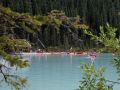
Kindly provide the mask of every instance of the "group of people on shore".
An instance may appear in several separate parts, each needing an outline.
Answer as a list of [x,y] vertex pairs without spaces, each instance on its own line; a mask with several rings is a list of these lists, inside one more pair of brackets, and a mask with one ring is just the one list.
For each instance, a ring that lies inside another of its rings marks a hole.
[[97,53],[96,52],[92,52],[82,51],[73,51],[72,48],[72,46],[69,51],[65,52],[49,52],[46,50],[42,49],[38,49],[34,52],[38,53],[42,53],[40,54],[44,53],[55,54],[68,54],[81,55],[87,55],[90,59],[92,63],[94,63],[97,56]]

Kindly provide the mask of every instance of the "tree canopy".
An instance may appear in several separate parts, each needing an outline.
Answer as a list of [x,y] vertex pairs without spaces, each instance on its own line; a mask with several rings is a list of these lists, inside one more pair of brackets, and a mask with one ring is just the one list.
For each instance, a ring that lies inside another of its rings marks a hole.
[[119,27],[120,22],[120,18],[118,14],[118,13],[120,10],[120,0],[16,0],[0,0],[1,4],[2,4],[7,7],[9,7],[13,10],[19,12],[30,13],[34,15],[47,15],[49,11],[56,10],[65,11],[66,15],[71,17],[71,16],[73,17],[78,15],[81,16],[82,22],[89,24],[91,28],[95,29],[99,29],[100,24],[101,25],[105,25],[107,22],[114,26]]
[[[11,52],[15,52],[15,45],[21,45],[18,43],[15,44],[13,39],[11,39],[7,36],[3,35],[5,36],[0,36],[0,54],[1,58],[0,59],[0,74],[2,75],[0,79],[1,82],[9,83],[7,84],[12,86],[17,90],[19,90],[23,85],[24,87],[26,83],[26,79],[17,75],[13,75],[15,74],[11,73],[10,74],[11,70],[16,70],[12,68],[20,69],[18,68],[24,68],[28,66],[29,66],[28,61],[26,60],[24,60],[18,56],[14,55],[16,56],[10,54]],[[18,42],[19,42],[19,40],[15,40]],[[25,44],[23,43],[23,45],[27,45]],[[19,48],[18,46],[17,48]]]

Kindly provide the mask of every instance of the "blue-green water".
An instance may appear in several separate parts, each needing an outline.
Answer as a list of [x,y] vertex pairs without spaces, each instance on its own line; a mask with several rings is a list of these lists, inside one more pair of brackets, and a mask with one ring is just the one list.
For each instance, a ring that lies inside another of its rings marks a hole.
[[[28,68],[21,70],[18,72],[19,74],[24,76],[28,78],[28,84],[26,88],[22,89],[23,90],[73,90],[77,89],[79,85],[79,81],[80,81],[82,76],[82,72],[80,68],[80,64],[85,63],[90,63],[90,59],[86,56],[76,55],[47,55],[43,56],[37,55],[27,55],[29,56],[25,56],[25,58],[29,59],[31,66]],[[105,76],[107,79],[116,81],[117,80],[117,76],[115,68],[114,69],[110,63],[110,62],[112,59],[112,55],[110,54],[102,54],[98,56],[97,56],[95,64],[96,69],[97,68],[102,67],[100,66],[106,67],[106,71]],[[11,90],[9,89],[11,88],[4,84],[5,85],[1,85],[0,90]],[[119,90],[120,86],[119,85],[115,85],[114,88],[114,90]]]

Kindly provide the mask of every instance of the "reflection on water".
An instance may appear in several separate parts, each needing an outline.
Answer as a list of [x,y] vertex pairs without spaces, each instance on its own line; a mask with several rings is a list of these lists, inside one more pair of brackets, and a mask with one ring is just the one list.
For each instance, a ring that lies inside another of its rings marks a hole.
[[[29,59],[31,66],[25,69],[18,71],[19,75],[26,76],[28,79],[28,87],[21,90],[76,90],[74,89],[78,88],[80,79],[81,79],[82,75],[80,67],[81,62],[82,63],[90,63],[90,59],[86,56],[76,55],[69,55],[65,54],[67,55],[30,55],[24,56],[24,58]],[[116,81],[116,77],[117,77],[115,68],[112,67],[112,65],[110,65],[110,60],[111,62],[112,58],[110,54],[102,54],[96,58],[95,67],[98,68],[102,66],[106,67],[106,71],[105,75],[107,79],[113,80]],[[5,86],[0,87],[0,90],[10,90],[7,86],[3,85]],[[114,88],[114,90],[119,90],[120,86],[116,85]]]
[[70,61],[72,65],[72,55],[70,55]]

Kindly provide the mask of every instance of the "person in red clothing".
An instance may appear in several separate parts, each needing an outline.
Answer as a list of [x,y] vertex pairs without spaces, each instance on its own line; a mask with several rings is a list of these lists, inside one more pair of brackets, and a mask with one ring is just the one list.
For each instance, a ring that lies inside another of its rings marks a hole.
[[91,54],[89,55],[92,63],[94,63],[97,55],[95,54]]

